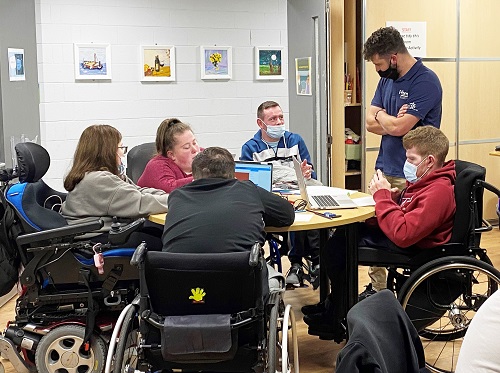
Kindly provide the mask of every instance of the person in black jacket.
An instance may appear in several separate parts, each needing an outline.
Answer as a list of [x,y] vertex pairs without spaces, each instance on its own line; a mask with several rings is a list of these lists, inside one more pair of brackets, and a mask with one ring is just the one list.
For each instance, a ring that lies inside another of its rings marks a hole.
[[291,225],[295,216],[293,206],[286,200],[257,186],[250,181],[240,181],[234,178],[235,165],[232,155],[224,148],[212,147],[204,150],[193,158],[192,169],[194,181],[173,191],[169,196],[168,202],[169,210],[162,237],[163,251],[189,253],[236,252],[250,250],[255,241],[264,244],[266,235],[264,229],[265,225],[280,227]]

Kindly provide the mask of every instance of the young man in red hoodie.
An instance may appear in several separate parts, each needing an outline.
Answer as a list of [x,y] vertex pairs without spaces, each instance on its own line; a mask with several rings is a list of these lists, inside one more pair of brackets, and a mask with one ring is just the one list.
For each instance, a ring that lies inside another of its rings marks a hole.
[[[456,207],[454,195],[454,187],[456,176],[454,161],[445,162],[449,147],[449,141],[442,131],[432,126],[422,126],[411,131],[403,137],[403,145],[406,150],[406,160],[403,170],[407,181],[405,190],[401,191],[392,187],[380,170],[377,170],[368,186],[376,203],[375,208],[376,216],[360,224],[360,237],[359,246],[369,246],[385,251],[412,254],[420,250],[433,248],[450,241]],[[343,331],[339,321],[345,311],[343,291],[345,284],[345,266],[346,244],[344,231],[338,229],[327,244],[325,266],[332,284],[332,292],[324,303],[303,307],[304,320],[309,326],[309,334],[317,335],[325,339],[339,339]]]

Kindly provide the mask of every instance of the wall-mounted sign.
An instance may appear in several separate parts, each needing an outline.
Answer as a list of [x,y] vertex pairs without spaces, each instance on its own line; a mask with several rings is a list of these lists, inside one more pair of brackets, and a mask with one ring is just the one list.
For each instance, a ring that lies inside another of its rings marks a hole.
[[10,81],[25,81],[25,72],[24,53],[24,49],[8,48],[8,59],[9,77]]
[[385,26],[391,26],[397,29],[400,33],[405,43],[407,49],[410,54],[415,57],[426,57],[426,22],[407,22],[391,21],[387,21]]

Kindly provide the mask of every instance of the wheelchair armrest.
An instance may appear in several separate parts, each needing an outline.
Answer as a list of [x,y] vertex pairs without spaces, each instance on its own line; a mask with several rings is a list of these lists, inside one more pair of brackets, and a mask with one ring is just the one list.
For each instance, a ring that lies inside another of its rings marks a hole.
[[42,241],[51,240],[58,238],[72,237],[82,234],[87,233],[98,230],[102,228],[104,224],[103,220],[99,219],[97,220],[87,221],[80,223],[76,223],[71,225],[27,234],[18,236],[16,239],[17,244],[21,246]]
[[110,244],[115,245],[121,245],[126,243],[132,233],[142,228],[146,220],[145,218],[140,218],[126,225],[120,227],[116,229],[112,229],[109,231],[108,238]]
[[146,254],[147,250],[147,244],[143,241],[136,249],[133,254],[130,263],[133,266],[138,267],[144,260],[144,255]]
[[260,256],[261,254],[261,245],[257,242],[252,246],[249,258],[249,265],[252,267],[254,267],[258,265]]

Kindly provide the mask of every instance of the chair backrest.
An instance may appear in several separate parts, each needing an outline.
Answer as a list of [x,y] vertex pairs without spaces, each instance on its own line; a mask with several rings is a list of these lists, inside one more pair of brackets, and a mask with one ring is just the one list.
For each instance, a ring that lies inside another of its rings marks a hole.
[[45,148],[35,143],[27,142],[15,144],[15,148],[18,165],[18,170],[19,180],[21,183],[26,182],[31,183],[40,180],[46,173],[50,165],[50,157]]
[[136,184],[142,174],[146,166],[149,161],[156,153],[156,146],[154,142],[151,142],[138,145],[132,148],[127,154],[127,168],[126,173],[129,178]]
[[145,257],[144,270],[150,300],[153,311],[163,316],[199,315],[220,314],[233,314],[251,309],[262,303],[263,291],[263,285],[268,283],[266,267],[259,264],[253,268],[249,264],[250,252],[212,253],[208,254],[196,253],[190,253],[148,252]]
[[15,148],[18,166],[19,183],[11,185],[6,193],[6,198],[10,204],[15,210],[20,219],[26,233],[61,227],[67,225],[66,221],[59,213],[60,206],[66,197],[66,193],[57,192],[45,184],[41,179],[45,174],[49,167],[50,163],[50,157],[47,151],[41,146],[35,143],[26,142],[17,144]]
[[455,160],[456,179],[454,191],[455,191],[456,211],[454,219],[452,234],[450,241],[452,243],[466,243],[467,246],[474,243],[468,241],[473,229],[481,226],[483,205],[483,188],[473,188],[474,185],[477,180],[485,180],[486,169],[483,167],[474,163],[460,160]]
[[422,344],[419,335],[402,307],[390,290],[385,289],[380,291],[352,307],[347,316],[349,339],[347,343],[337,356],[336,373],[369,372],[401,372],[416,373],[425,368],[425,358]]

